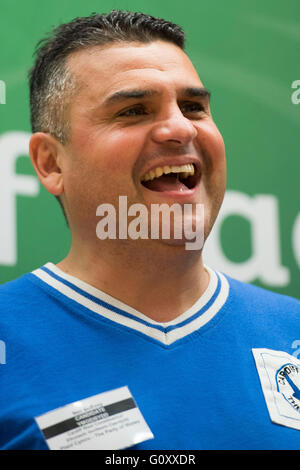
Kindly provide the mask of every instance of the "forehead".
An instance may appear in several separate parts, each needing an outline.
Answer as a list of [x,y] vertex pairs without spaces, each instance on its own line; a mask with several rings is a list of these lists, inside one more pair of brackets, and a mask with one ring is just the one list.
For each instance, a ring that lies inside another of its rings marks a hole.
[[73,53],[68,60],[68,67],[80,83],[80,95],[84,94],[86,98],[94,101],[95,97],[103,98],[114,92],[137,85],[147,88],[147,85],[156,85],[167,90],[191,86],[203,86],[197,73],[192,63],[184,51],[172,43],[161,41],[155,41],[150,43],[121,43],[103,46],[96,46]]

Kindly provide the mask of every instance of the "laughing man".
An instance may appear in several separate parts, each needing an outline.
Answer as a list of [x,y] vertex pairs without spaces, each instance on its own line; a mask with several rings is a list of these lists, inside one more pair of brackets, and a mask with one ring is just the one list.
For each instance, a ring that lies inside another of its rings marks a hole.
[[[51,449],[51,439],[41,431],[35,418],[59,408],[105,392],[113,395],[115,390],[126,386],[153,435],[137,438],[131,425],[126,430],[126,444],[120,428],[115,431],[113,448],[154,449],[300,449],[300,362],[291,355],[291,343],[299,337],[300,302],[242,283],[203,265],[201,249],[186,250],[187,237],[176,238],[172,229],[169,237],[98,237],[96,229],[99,219],[99,207],[118,207],[120,196],[126,197],[128,207],[143,207],[150,213],[153,205],[192,207],[192,212],[179,214],[179,226],[189,222],[192,228],[197,227],[197,206],[204,206],[203,235],[206,240],[213,226],[223,200],[226,182],[225,144],[211,114],[209,93],[184,50],[184,33],[180,27],[167,21],[139,13],[113,11],[108,14],[79,18],[58,27],[39,45],[34,65],[30,72],[31,119],[33,133],[30,143],[31,160],[41,183],[61,204],[72,235],[68,256],[55,266],[52,262],[3,286],[0,291],[0,333],[7,346],[7,363],[3,365],[0,392],[0,445],[2,449]],[[111,448],[99,436],[96,448]],[[117,228],[125,222],[116,217]],[[107,419],[106,411],[101,414],[101,420]]]

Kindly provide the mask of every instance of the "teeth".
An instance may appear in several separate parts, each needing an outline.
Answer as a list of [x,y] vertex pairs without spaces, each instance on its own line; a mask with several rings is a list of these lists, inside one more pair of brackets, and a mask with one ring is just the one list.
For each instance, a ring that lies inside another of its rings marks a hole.
[[145,174],[141,181],[144,181],[153,180],[154,178],[162,176],[163,174],[176,173],[181,173],[181,178],[186,178],[194,174],[195,170],[194,169],[194,165],[192,164],[184,164],[186,165],[176,166],[171,166],[157,167],[153,170],[151,170]]
[[155,169],[155,175],[156,177],[160,177],[163,173],[163,169],[160,167],[159,167]]

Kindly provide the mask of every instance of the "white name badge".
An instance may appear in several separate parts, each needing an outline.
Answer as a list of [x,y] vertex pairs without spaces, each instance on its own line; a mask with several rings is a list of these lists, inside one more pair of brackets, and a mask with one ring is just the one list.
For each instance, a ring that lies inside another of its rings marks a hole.
[[43,434],[48,446],[52,450],[118,450],[127,448],[154,437],[143,417],[127,386],[125,386],[114,390],[95,395],[53,410],[35,418],[40,429]]
[[300,361],[296,358],[285,352],[266,349],[252,349],[256,364],[264,396],[271,420],[275,423],[300,430]]

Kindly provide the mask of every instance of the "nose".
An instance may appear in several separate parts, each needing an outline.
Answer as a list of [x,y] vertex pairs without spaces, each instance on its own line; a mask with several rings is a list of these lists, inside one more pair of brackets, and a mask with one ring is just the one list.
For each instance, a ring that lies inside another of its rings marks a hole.
[[179,107],[175,106],[166,116],[160,116],[158,120],[154,125],[152,129],[152,139],[157,143],[163,143],[172,142],[177,143],[182,145],[190,143],[197,135],[197,130],[193,123],[187,118],[183,115]]

